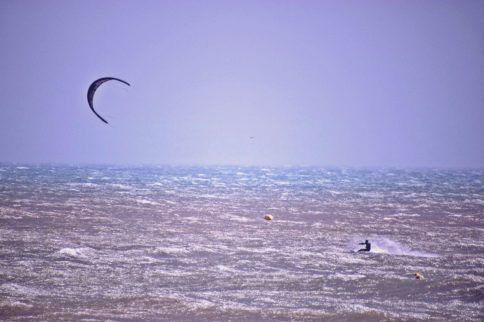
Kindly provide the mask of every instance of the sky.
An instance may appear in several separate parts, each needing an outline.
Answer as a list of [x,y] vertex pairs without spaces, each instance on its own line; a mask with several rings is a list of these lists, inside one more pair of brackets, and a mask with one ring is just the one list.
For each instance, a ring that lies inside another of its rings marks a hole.
[[[236,0],[158,1],[48,1],[0,0],[0,162],[25,163],[219,165],[484,168],[484,1],[461,0],[378,1]],[[85,93],[92,81],[105,76],[117,77],[130,82],[130,87],[114,81],[103,84],[94,97],[95,108],[110,124],[104,124],[89,109]]]

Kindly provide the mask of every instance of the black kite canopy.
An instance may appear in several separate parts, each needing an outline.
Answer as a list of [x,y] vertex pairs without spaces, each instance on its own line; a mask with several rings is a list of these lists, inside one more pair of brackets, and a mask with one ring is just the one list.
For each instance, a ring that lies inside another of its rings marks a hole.
[[94,95],[99,86],[106,82],[111,80],[115,80],[123,83],[129,86],[131,85],[127,82],[123,80],[117,78],[109,77],[104,77],[98,79],[91,84],[88,89],[87,93],[87,97],[89,105],[94,114],[105,123],[108,124],[108,122],[96,112],[93,106],[93,101]]

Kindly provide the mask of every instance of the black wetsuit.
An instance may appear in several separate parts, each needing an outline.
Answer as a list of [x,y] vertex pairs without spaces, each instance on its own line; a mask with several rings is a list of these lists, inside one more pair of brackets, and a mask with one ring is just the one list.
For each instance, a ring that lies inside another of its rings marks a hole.
[[365,249],[361,249],[357,252],[368,251],[368,253],[371,249],[371,243],[367,242],[369,241],[367,239],[364,243],[360,243],[360,245],[366,245]]

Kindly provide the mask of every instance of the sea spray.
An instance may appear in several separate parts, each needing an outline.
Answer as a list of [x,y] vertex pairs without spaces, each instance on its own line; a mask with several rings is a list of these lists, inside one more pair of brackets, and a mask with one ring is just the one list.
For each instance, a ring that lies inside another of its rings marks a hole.
[[346,250],[356,252],[365,248],[364,245],[360,245],[360,243],[363,243],[367,238],[371,244],[371,253],[387,254],[392,255],[412,256],[419,257],[437,257],[439,255],[428,252],[419,250],[415,250],[411,248],[403,243],[392,239],[387,237],[377,236],[372,236],[368,237],[354,237],[347,243]]

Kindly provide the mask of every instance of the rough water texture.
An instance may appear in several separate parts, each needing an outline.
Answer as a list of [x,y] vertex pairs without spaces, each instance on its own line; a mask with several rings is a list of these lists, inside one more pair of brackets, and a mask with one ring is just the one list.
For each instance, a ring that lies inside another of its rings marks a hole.
[[[213,321],[238,320],[417,321],[484,321],[484,170],[429,170],[359,169],[197,167],[24,166],[0,164],[0,320],[79,320],[102,321],[175,320]],[[355,253],[365,238],[373,244],[371,253]],[[274,215],[273,221],[263,220],[265,213]],[[415,280],[414,273],[419,271],[425,279]]]

